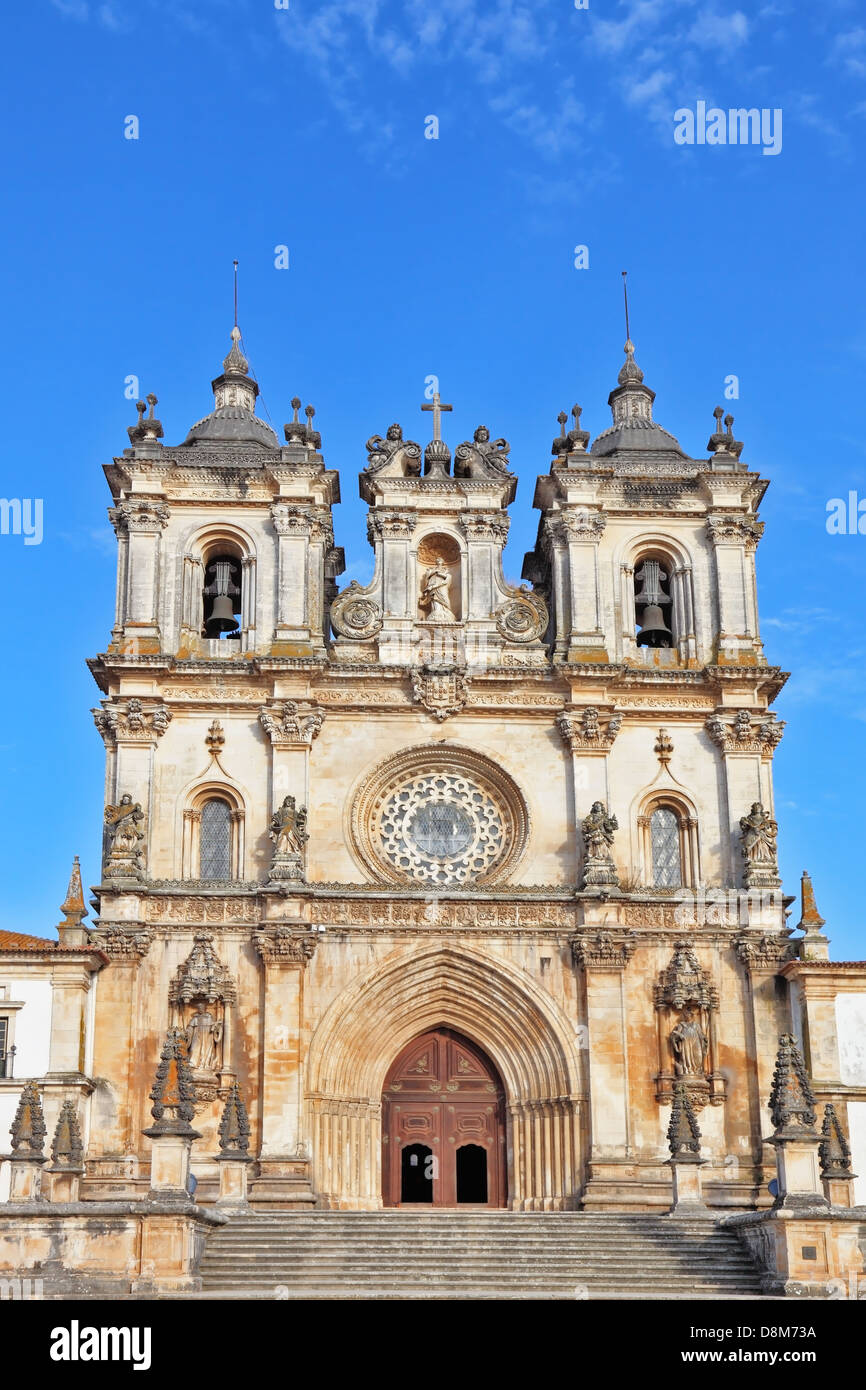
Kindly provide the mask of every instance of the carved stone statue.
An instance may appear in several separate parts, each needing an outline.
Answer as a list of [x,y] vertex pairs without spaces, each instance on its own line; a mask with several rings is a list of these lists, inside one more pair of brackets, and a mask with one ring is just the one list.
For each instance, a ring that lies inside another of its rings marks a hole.
[[420,595],[420,605],[425,614],[426,619],[431,622],[453,622],[455,617],[451,604],[449,594],[451,578],[449,570],[442,557],[438,557],[435,564],[425,572]]
[[105,872],[107,877],[141,877],[141,845],[145,838],[143,827],[145,816],[139,803],[133,803],[130,794],[124,794],[118,804],[105,806],[104,818],[108,839],[108,851]]
[[687,1005],[680,1020],[670,1033],[670,1042],[674,1057],[674,1069],[676,1077],[703,1076],[705,1071],[705,1061],[709,1046],[709,1040],[700,1023],[697,1008]]
[[752,804],[750,814],[740,819],[742,854],[745,861],[744,875],[746,887],[763,887],[774,888],[780,885],[777,861],[777,847],[778,825],[759,801]]
[[297,807],[295,797],[287,795],[280,806],[273,814],[268,835],[274,843],[274,854],[270,875],[270,879],[287,879],[299,881],[303,879],[303,859],[304,849],[309,837],[307,833],[307,807]]
[[509,471],[509,457],[510,446],[504,437],[491,441],[488,428],[482,425],[475,430],[472,442],[466,441],[455,450],[454,477],[480,478],[506,475]]
[[413,441],[404,441],[402,428],[397,422],[388,427],[385,439],[378,435],[371,436],[366,443],[368,458],[367,472],[373,474],[378,472],[394,459],[401,460],[405,476],[419,476],[421,471],[421,447]]
[[197,1004],[196,1011],[190,1019],[185,1032],[189,1064],[194,1071],[218,1071],[221,1065],[220,1049],[223,1033],[223,1025],[211,1011],[204,1001],[200,1000]]
[[602,885],[618,886],[618,878],[611,851],[615,831],[619,828],[616,816],[609,815],[602,801],[595,801],[590,812],[583,820],[581,826],[584,844],[584,868],[582,886],[586,888]]

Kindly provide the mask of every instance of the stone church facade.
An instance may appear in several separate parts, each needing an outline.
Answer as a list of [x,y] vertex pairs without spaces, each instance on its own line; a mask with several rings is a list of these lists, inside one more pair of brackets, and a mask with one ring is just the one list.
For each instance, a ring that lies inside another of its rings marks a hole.
[[797,936],[778,875],[771,767],[784,726],[772,710],[786,675],[768,663],[759,634],[755,562],[765,481],[748,467],[720,409],[705,458],[692,458],[653,418],[653,399],[629,344],[610,403],[613,423],[594,439],[565,414],[534,496],[540,526],[518,587],[506,582],[502,560],[517,483],[506,442],[482,427],[452,451],[441,435],[449,406],[429,402],[433,438],[423,449],[394,425],[370,438],[360,480],[376,567],[370,584],[338,587],[345,560],[333,529],[341,482],[325,460],[312,408],[295,401],[283,444],[255,412],[257,389],[235,329],[209,414],[169,447],[149,396],[124,452],[106,468],[118,545],[116,611],[109,645],[90,665],[102,697],[94,719],[106,746],[104,862],[95,924],[66,926],[108,960],[96,979],[89,1075],[64,1074],[85,1128],[84,1202],[146,1198],[151,1186],[151,1086],[167,1029],[181,1030],[194,1080],[196,1201],[210,1204],[219,1193],[218,1122],[236,1081],[250,1117],[249,1199],[257,1210],[472,1203],[526,1210],[667,1210],[672,1196],[666,1137],[675,1087],[684,1086],[701,1129],[704,1199],[720,1212],[767,1206],[776,1169],[767,1104],[780,1034],[799,1037],[819,1100],[833,1103],[845,1132],[866,1138],[866,1064],[842,1033],[864,1019],[866,964],[832,964],[807,877]]

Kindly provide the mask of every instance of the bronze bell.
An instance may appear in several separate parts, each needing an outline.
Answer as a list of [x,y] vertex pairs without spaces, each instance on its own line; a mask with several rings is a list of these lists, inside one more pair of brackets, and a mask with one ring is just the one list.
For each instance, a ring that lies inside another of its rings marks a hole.
[[668,648],[672,646],[673,635],[670,629],[666,627],[662,608],[657,604],[652,604],[645,607],[641,616],[641,628],[636,639],[637,645],[658,648]]
[[205,625],[207,637],[217,637],[224,632],[232,632],[237,630],[239,625],[234,615],[232,602],[231,598],[226,595],[214,597],[212,611]]

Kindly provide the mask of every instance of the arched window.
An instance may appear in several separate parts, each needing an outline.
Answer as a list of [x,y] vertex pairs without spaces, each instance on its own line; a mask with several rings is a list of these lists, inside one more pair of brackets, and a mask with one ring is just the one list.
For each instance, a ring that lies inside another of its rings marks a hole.
[[236,639],[240,637],[241,589],[240,563],[234,555],[221,553],[212,556],[207,562],[205,569],[205,581],[203,589],[203,635],[209,638]]
[[663,891],[686,887],[695,888],[701,881],[699,827],[696,808],[684,794],[672,791],[663,793],[650,792],[640,805],[637,818],[638,839],[642,881],[645,886]]
[[668,562],[655,557],[648,556],[639,561],[635,569],[635,605],[636,645],[657,648],[672,648],[676,644],[672,626],[671,567]]
[[652,863],[652,883],[654,887],[668,888],[681,887],[683,880],[680,818],[674,810],[667,806],[658,806],[650,815],[650,832]]
[[205,880],[225,881],[231,879],[232,843],[232,812],[228,803],[219,797],[206,800],[201,808],[200,833],[200,879]]

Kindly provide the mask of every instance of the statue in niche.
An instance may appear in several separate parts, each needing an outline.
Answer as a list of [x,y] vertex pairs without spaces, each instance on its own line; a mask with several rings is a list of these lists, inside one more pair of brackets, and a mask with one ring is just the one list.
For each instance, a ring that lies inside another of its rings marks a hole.
[[674,1072],[677,1077],[703,1076],[705,1071],[705,1062],[709,1046],[709,1040],[701,1025],[697,1008],[693,1005],[688,1005],[684,1010],[680,1020],[670,1033],[670,1042],[674,1058]]
[[426,619],[431,622],[453,622],[455,617],[451,604],[449,594],[451,578],[449,570],[443,558],[438,556],[435,564],[425,572],[422,584],[420,599],[420,607],[424,610]]
[[214,1099],[216,1082],[215,1074],[221,1072],[226,1062],[225,1053],[231,1050],[230,1006],[237,1002],[235,985],[227,970],[214,952],[212,933],[200,931],[195,934],[193,948],[174,976],[169,989],[170,1026],[176,1029],[186,1048],[188,1063],[196,1078],[196,1104],[208,1102]]
[[220,1049],[223,1033],[223,1024],[211,1011],[206,1001],[200,998],[196,1005],[196,1011],[189,1020],[185,1032],[189,1063],[193,1071],[216,1071],[221,1067]]

